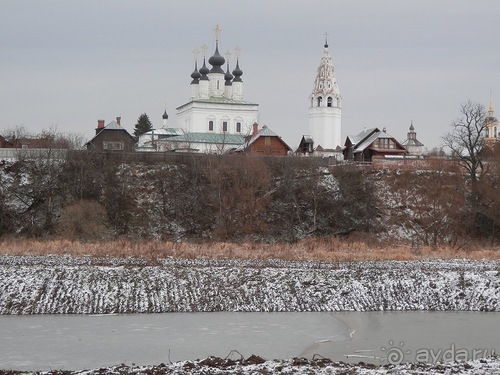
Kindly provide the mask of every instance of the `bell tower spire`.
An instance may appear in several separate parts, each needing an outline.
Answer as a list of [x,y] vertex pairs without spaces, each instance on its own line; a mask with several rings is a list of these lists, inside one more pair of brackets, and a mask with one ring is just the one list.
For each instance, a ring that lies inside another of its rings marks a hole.
[[341,146],[341,97],[336,78],[332,59],[329,52],[328,33],[324,33],[325,39],[323,54],[320,64],[318,68],[312,91],[309,98],[310,102],[309,111],[309,131],[314,143],[315,147],[321,146],[322,150],[331,150],[332,152],[339,146]]

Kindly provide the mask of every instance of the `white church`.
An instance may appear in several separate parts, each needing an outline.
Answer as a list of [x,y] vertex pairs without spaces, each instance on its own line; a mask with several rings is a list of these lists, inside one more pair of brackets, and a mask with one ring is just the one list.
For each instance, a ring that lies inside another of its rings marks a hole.
[[215,50],[213,54],[208,60],[210,67],[207,67],[206,54],[207,49],[206,44],[202,46],[203,58],[202,66],[198,70],[198,51],[195,50],[194,70],[191,75],[191,98],[184,104],[176,108],[176,128],[168,128],[168,116],[165,111],[163,118],[163,127],[144,134],[139,141],[139,148],[163,151],[214,153],[223,153],[235,148],[245,142],[245,136],[249,135],[258,119],[258,104],[243,100],[243,72],[240,67],[239,58],[240,49],[235,47],[236,53],[235,66],[231,73],[230,66],[230,53],[226,52],[226,60],[219,51],[220,34],[221,30],[218,25],[215,30]]

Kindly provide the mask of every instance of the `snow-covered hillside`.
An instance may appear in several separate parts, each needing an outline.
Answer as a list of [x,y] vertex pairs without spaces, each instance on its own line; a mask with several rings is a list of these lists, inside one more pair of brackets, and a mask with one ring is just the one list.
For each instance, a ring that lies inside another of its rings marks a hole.
[[162,260],[50,257],[23,257],[1,256],[0,261],[0,314],[89,313],[95,314],[114,313],[221,311],[337,311],[408,310],[500,311],[500,261],[439,261],[327,263],[309,262],[166,259]]

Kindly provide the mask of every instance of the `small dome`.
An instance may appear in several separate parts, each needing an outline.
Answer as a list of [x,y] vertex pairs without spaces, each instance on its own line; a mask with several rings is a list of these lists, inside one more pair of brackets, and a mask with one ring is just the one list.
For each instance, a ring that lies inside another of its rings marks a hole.
[[236,68],[232,72],[234,76],[233,82],[242,82],[242,81],[241,77],[243,73],[239,66],[239,61],[237,60]]
[[219,54],[218,47],[218,41],[216,44],[216,49],[214,55],[209,58],[209,62],[213,67],[210,71],[210,73],[220,73],[224,74],[224,72],[221,67],[225,62],[225,60],[223,56]]
[[200,73],[197,68],[197,61],[195,64],[195,68],[191,75],[191,79],[192,77],[193,79],[191,83],[193,84],[197,84],[202,75]]
[[231,84],[231,80],[233,79],[233,75],[230,73],[229,69],[229,65],[228,63],[227,68],[224,78],[226,82],[225,83],[226,86],[230,86]]
[[200,68],[199,72],[201,75],[200,79],[203,80],[208,80],[207,74],[209,73],[209,69],[207,67],[204,58],[203,62],[203,66]]
[[163,115],[162,114],[162,119],[166,119],[164,120],[168,119],[168,115],[166,111],[166,108]]
[[409,129],[410,131],[414,131],[414,127],[412,122]]

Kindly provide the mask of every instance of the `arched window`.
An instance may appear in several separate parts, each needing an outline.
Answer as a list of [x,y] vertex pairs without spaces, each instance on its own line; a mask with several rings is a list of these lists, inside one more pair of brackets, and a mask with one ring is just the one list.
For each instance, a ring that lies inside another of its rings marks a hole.
[[320,107],[322,102],[322,97],[321,96],[317,98],[317,106]]
[[209,131],[213,131],[214,129],[214,123],[211,119],[208,124],[208,129]]
[[241,131],[241,124],[242,123],[238,122],[236,124],[236,132],[240,133]]
[[228,130],[228,123],[227,121],[223,121],[223,132],[227,132]]
[[332,107],[333,100],[332,97],[328,97],[327,102],[327,107]]

